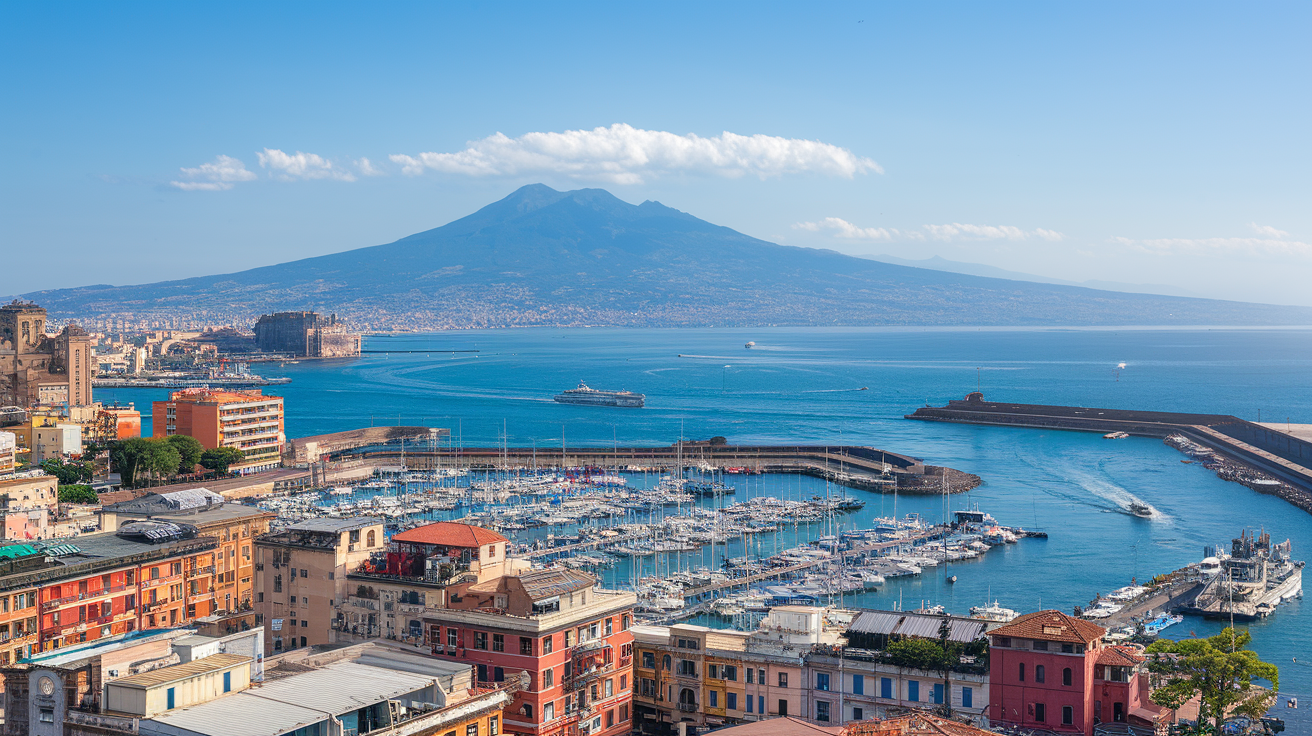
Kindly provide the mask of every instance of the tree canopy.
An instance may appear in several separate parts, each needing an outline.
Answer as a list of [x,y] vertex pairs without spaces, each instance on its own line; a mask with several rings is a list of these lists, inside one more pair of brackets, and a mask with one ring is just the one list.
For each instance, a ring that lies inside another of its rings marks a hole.
[[198,462],[204,468],[222,473],[228,472],[230,466],[244,459],[244,454],[240,449],[229,447],[222,447],[214,449],[208,449],[203,452]]
[[110,455],[112,465],[118,469],[123,485],[130,487],[139,485],[142,478],[155,479],[175,475],[182,460],[182,455],[171,443],[164,439],[130,438],[116,444],[111,448]]
[[[1174,641],[1159,639],[1147,648],[1150,672],[1157,676],[1157,686],[1151,694],[1152,702],[1175,710],[1195,696],[1200,696],[1199,724],[1211,721],[1214,733],[1220,734],[1227,715],[1241,715],[1257,718],[1263,715],[1274,702],[1279,685],[1279,675],[1277,666],[1261,661],[1255,652],[1245,648],[1251,641],[1250,632],[1227,627],[1220,633],[1209,638]],[[1270,690],[1261,686],[1263,680],[1272,684]]]
[[90,462],[65,462],[61,459],[53,458],[43,461],[40,467],[47,473],[56,477],[60,486],[77,484],[85,480],[92,480],[92,467]]
[[899,667],[912,668],[929,671],[944,669],[947,665],[947,657],[943,648],[937,641],[931,639],[911,638],[891,642],[887,648],[893,664]]
[[194,467],[198,464],[205,449],[198,440],[188,435],[171,435],[166,438],[167,442],[180,453],[180,462],[175,472],[181,474],[194,472]]
[[88,485],[65,485],[58,488],[58,501],[61,503],[70,503],[93,504],[99,502],[98,496],[92,487]]

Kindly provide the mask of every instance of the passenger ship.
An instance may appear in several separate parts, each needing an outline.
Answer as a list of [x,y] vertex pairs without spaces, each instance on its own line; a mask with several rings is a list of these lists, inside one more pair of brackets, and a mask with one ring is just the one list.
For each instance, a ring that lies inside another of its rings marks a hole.
[[599,406],[628,407],[639,408],[645,406],[645,395],[632,392],[626,390],[622,391],[597,390],[589,387],[581,380],[577,388],[567,390],[555,396],[554,400],[560,403]]

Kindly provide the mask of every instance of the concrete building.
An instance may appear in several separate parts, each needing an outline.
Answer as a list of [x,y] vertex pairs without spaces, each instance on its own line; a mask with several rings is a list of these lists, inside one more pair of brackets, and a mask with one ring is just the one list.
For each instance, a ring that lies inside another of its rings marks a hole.
[[298,522],[277,533],[263,535],[255,540],[255,608],[262,614],[266,632],[267,655],[293,648],[334,643],[343,615],[341,606],[347,599],[348,573],[358,568],[372,556],[387,550],[383,520],[365,517],[350,519],[310,519]]
[[16,468],[17,458],[17,436],[12,432],[4,431],[0,431],[0,477],[6,476],[14,472]]
[[217,541],[209,584],[214,596],[213,612],[231,613],[254,610],[255,568],[253,553],[256,538],[267,532],[275,514],[256,507],[227,502],[224,497],[203,488],[149,494],[142,497],[105,506],[100,511],[100,528],[103,533],[117,531],[123,524],[148,519],[184,524],[195,528],[198,535],[212,538]]
[[45,335],[47,317],[46,310],[33,303],[16,300],[0,308],[0,406],[15,405],[23,408],[57,405],[83,406],[92,404],[92,379],[94,375],[91,337],[77,325],[68,325],[55,338]]
[[1151,729],[1170,713],[1148,701],[1148,681],[1142,667],[1143,658],[1132,650],[1103,643],[1104,629],[1096,624],[1052,610],[1023,615],[990,632],[990,721],[1027,729],[1044,729],[1058,733],[1094,735],[1095,726],[1107,722],[1137,725]]
[[82,454],[82,426],[71,423],[59,423],[52,426],[33,427],[33,441],[31,447],[31,464],[36,465],[51,459],[64,459]]
[[256,343],[260,351],[272,353],[289,353],[297,357],[352,357],[360,355],[360,335],[349,331],[337,319],[335,313],[326,318],[314,312],[284,312],[261,316],[254,327]]
[[59,510],[57,480],[54,476],[46,475],[38,470],[15,475],[0,481],[0,512],[3,516],[4,526],[4,540],[34,540],[45,539],[54,535],[52,526],[57,520]]
[[565,734],[617,736],[631,729],[632,612],[636,595],[599,589],[592,575],[564,569],[528,570],[525,561],[506,558],[506,538],[492,531],[443,521],[394,535],[385,556],[379,555],[349,575],[348,600],[340,607],[342,636],[391,636],[423,647],[437,657],[474,665],[477,682],[494,687],[524,674],[527,683],[503,711],[506,733],[542,736]]
[[187,389],[171,393],[170,400],[152,402],[153,436],[159,438],[177,434],[189,435],[197,439],[204,448],[232,447],[241,450],[246,455],[242,462],[231,467],[232,472],[243,474],[263,471],[279,467],[285,440],[282,397],[263,396],[260,389],[239,392],[204,389]]
[[239,655],[219,653],[193,661],[111,681],[106,684],[105,710],[110,713],[147,718],[175,709],[208,702],[223,695],[242,691],[250,686],[249,675],[251,658]]
[[141,414],[131,403],[126,407],[115,405],[101,407],[97,417],[97,427],[96,438],[104,442],[108,442],[141,436]]

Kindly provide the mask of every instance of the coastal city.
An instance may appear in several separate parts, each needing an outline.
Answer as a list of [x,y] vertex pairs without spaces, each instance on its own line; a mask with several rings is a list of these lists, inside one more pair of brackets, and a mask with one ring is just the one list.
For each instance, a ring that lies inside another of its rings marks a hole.
[[[300,409],[279,395],[294,379],[256,373],[306,362],[330,366],[360,359],[370,343],[335,317],[308,312],[268,314],[243,328],[86,330],[71,320],[56,329],[40,304],[18,301],[0,308],[4,351],[0,475],[5,521],[0,600],[6,733],[277,734],[691,734],[717,730],[798,734],[857,722],[900,733],[1165,734],[1211,718],[1254,733],[1279,732],[1293,700],[1255,682],[1276,677],[1258,668],[1243,696],[1220,710],[1200,692],[1178,688],[1185,649],[1173,644],[1201,619],[1237,627],[1282,617],[1286,603],[1302,598],[1302,561],[1291,543],[1261,529],[1234,528],[1234,541],[1198,550],[1195,561],[1110,590],[1085,590],[1089,602],[1069,610],[1008,608],[1008,589],[961,611],[924,598],[868,607],[865,596],[913,581],[951,587],[980,561],[1063,534],[994,515],[966,499],[987,479],[888,449],[849,445],[732,444],[725,438],[681,439],[667,446],[466,446],[446,426],[381,425],[289,438],[286,424]],[[920,407],[902,421],[1054,428],[1092,433],[1113,448],[1130,436],[1155,437],[1225,481],[1308,509],[1312,445],[1295,433],[1229,416],[993,403],[977,391],[941,407]],[[643,394],[581,386],[554,395],[554,404],[622,414],[644,406]],[[1152,505],[1132,500],[1115,511],[1144,521],[1162,515]],[[163,395],[139,406],[102,400],[97,393]],[[230,722],[238,715],[260,725],[238,732]]]

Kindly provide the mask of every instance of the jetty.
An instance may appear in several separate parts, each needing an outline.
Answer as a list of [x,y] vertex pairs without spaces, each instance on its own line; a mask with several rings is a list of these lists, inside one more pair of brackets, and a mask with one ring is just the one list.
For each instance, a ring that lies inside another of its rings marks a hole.
[[1260,492],[1279,496],[1312,513],[1312,440],[1307,432],[1281,431],[1282,425],[1250,422],[1231,415],[1198,414],[1048,405],[1036,405],[986,401],[981,392],[972,392],[963,399],[949,401],[945,407],[919,407],[906,419],[969,424],[1096,432],[1104,435],[1120,432],[1130,435],[1167,439],[1180,450],[1188,444],[1196,445],[1217,458],[1213,468],[1224,478],[1237,481]]

